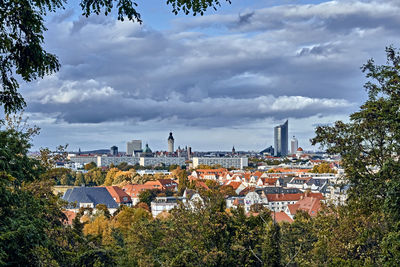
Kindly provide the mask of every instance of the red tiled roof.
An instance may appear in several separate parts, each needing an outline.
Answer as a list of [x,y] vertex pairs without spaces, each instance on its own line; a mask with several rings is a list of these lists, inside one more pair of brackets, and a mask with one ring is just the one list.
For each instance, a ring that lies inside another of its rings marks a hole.
[[[132,201],[131,197],[124,191],[120,188],[117,186],[106,186],[106,188],[112,197],[116,202],[120,204],[123,203],[131,203]],[[123,199],[125,198],[126,200]]]
[[281,222],[287,222],[292,223],[293,221],[294,220],[290,218],[285,212],[281,211],[279,212],[274,212],[272,213],[272,217],[274,218],[276,222],[280,223]]
[[137,197],[141,194],[139,193],[146,190],[156,189],[151,185],[147,185],[143,184],[144,185],[134,184],[124,185],[123,189],[129,196],[133,197]]
[[295,204],[297,203],[293,204],[290,204],[288,205],[289,213],[293,215],[294,215],[299,207],[299,204]]
[[317,214],[321,208],[321,201],[319,198],[311,197],[305,197],[305,198],[299,201],[295,204],[290,204],[288,205],[290,213],[294,215],[295,213],[296,215],[297,210],[302,210],[306,212],[311,216],[313,217],[317,215]]
[[200,181],[196,181],[195,187],[196,185],[196,187],[200,187],[206,190],[209,190],[209,188],[204,182]]
[[242,183],[243,182],[231,181],[230,181],[227,185],[231,186],[235,191]]
[[263,183],[263,185],[267,185],[274,186],[276,183],[278,179],[279,178],[261,178],[261,179]]
[[224,168],[219,168],[221,169],[200,169],[194,170],[199,174],[216,174],[220,175],[224,173],[228,173],[228,170]]
[[303,196],[303,194],[301,193],[297,193],[293,194],[267,194],[267,196],[268,202],[283,201],[296,201],[300,200]]
[[65,223],[68,225],[72,225],[72,223],[76,216],[76,213],[73,211],[65,210],[61,211],[66,215],[67,219],[67,221]]

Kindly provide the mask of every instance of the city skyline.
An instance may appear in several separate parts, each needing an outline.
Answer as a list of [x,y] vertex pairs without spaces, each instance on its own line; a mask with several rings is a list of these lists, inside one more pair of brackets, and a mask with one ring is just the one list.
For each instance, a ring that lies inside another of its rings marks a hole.
[[114,17],[94,16],[83,18],[77,7],[67,6],[65,11],[47,17],[46,49],[60,58],[61,68],[58,73],[28,84],[21,83],[21,92],[27,102],[26,115],[30,117],[29,123],[42,127],[41,134],[33,139],[34,149],[45,147],[54,148],[59,145],[69,143],[71,149],[109,147],[114,144],[122,148],[127,141],[138,138],[150,143],[155,150],[165,149],[164,133],[171,129],[176,133],[176,145],[189,144],[196,150],[230,150],[233,144],[237,150],[260,150],[274,143],[271,128],[287,118],[291,121],[291,133],[295,134],[304,149],[318,149],[310,146],[309,139],[313,137],[315,126],[319,124],[330,124],[337,120],[345,120],[366,98],[363,86],[365,79],[359,68],[371,57],[378,63],[385,63],[382,51],[387,45],[400,43],[397,24],[400,4],[395,1],[298,1],[294,3],[266,1],[249,2],[238,0],[229,5],[225,3],[216,11],[208,11],[203,17],[174,16],[167,6],[157,8],[150,3],[142,3],[141,8],[144,25],[127,22],[117,22]]

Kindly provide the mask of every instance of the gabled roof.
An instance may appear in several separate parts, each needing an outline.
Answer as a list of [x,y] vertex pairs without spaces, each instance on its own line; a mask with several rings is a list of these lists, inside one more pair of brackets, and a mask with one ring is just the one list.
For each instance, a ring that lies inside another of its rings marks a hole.
[[66,215],[67,219],[67,221],[63,222],[68,225],[72,225],[73,221],[75,218],[77,214],[74,211],[66,210],[61,211]]
[[[106,186],[106,188],[110,194],[117,203],[131,203],[132,201],[131,197],[125,192],[120,188],[117,186]],[[126,198],[126,200],[123,199]]]
[[290,214],[292,215],[296,214],[297,210],[302,210],[306,212],[311,216],[313,217],[317,215],[317,214],[321,208],[321,199],[314,197],[306,197],[303,199],[298,201],[297,203],[293,204],[289,204],[288,206]]
[[225,185],[229,185],[230,186],[235,190],[243,183],[241,182],[234,181],[230,181]]
[[302,193],[297,193],[295,194],[268,194],[267,196],[268,202],[285,201],[296,201],[300,200],[303,195]]
[[72,203],[76,203],[78,208],[79,208],[80,203],[92,203],[95,208],[99,204],[105,204],[109,208],[118,208],[118,204],[114,200],[108,191],[105,187],[75,187],[67,190],[63,197],[63,199],[69,203],[68,208],[74,208]]
[[276,182],[277,182],[278,178],[261,178],[261,179],[263,183],[263,185],[274,186],[275,186]]
[[277,223],[284,222],[292,223],[293,221],[293,219],[288,216],[285,212],[281,211],[279,212],[273,212],[271,213],[272,217]]
[[128,184],[123,187],[123,189],[129,196],[134,197],[138,197],[140,193],[141,192],[147,190],[157,189],[152,185],[148,185],[144,184],[143,185],[135,184]]
[[209,190],[209,187],[203,182],[199,180],[198,179],[195,183],[195,187],[198,188],[202,188],[206,190]]

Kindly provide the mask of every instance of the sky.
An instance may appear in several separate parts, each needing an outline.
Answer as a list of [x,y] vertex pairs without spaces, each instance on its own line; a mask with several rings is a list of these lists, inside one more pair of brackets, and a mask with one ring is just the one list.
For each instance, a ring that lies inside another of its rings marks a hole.
[[143,24],[117,21],[115,16],[98,16],[82,17],[77,0],[69,1],[66,8],[46,17],[45,47],[47,51],[57,55],[61,64],[60,72],[21,86],[21,91],[27,102],[25,113],[29,118],[28,122],[41,128],[41,134],[33,139],[34,149],[69,144],[69,150],[90,150],[118,146],[120,151],[126,151],[126,141],[139,138],[153,150],[167,150],[168,132],[173,131],[176,146],[191,146],[195,151],[226,150],[259,151],[273,144],[273,127],[289,119],[289,136],[296,136],[302,148],[316,150],[308,140],[314,136],[316,126],[330,124],[337,120],[345,120],[367,99],[363,85],[367,80],[359,68],[373,57],[378,64],[385,64],[385,46],[400,47],[400,1],[363,1],[359,0],[315,1],[302,0],[266,1],[232,0],[232,5],[221,1],[221,7],[202,16],[173,15],[164,1],[151,0],[138,2]]

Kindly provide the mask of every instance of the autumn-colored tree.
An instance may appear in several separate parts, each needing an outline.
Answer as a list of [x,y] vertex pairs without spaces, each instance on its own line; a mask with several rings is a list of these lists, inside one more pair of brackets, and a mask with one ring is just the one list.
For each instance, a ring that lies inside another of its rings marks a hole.
[[183,194],[184,190],[190,185],[188,177],[186,170],[183,170],[179,167],[177,168],[171,172],[171,178],[177,178],[178,180],[178,194]]
[[329,163],[325,162],[322,163],[318,165],[315,165],[311,171],[309,172],[316,173],[335,173],[335,169],[334,171],[330,166]]
[[84,165],[84,169],[89,171],[90,170],[91,170],[97,167],[97,164],[95,162],[92,162],[88,163]]
[[94,185],[104,185],[105,175],[103,172],[100,168],[94,168],[85,173],[84,178],[85,182],[90,184],[90,183]]
[[82,172],[77,172],[76,174],[76,178],[74,184],[76,186],[78,186],[85,185],[84,174],[83,176]]
[[119,169],[117,168],[110,168],[107,172],[104,184],[106,186],[110,186],[114,184],[114,182],[116,175],[119,171]]

